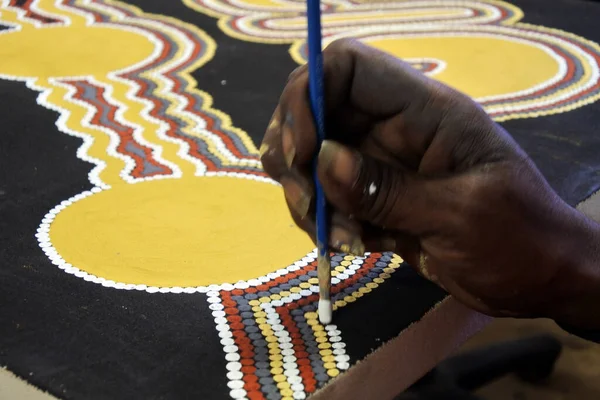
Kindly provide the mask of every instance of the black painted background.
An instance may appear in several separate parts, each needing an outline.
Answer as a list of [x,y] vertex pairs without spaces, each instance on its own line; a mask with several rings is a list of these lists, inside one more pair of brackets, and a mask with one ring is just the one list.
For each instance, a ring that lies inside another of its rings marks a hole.
[[[33,234],[45,213],[59,202],[90,187],[87,176],[91,166],[75,157],[80,140],[58,132],[54,124],[58,115],[35,104],[36,94],[20,83],[0,81],[0,363],[31,382],[62,398],[93,399],[222,399],[227,393],[224,357],[204,295],[150,294],[104,288],[67,274],[50,264],[38,247]],[[201,27],[219,43],[215,58],[194,74],[200,88],[214,96],[216,108],[224,111],[258,143],[288,74],[297,65],[289,58],[287,45],[266,45],[242,42],[225,36],[216,26],[216,20],[199,14],[176,1],[129,0],[147,12],[173,16]],[[566,114],[529,120],[508,121],[504,125],[533,157],[554,188],[571,204],[575,204],[600,187],[600,107],[594,104]],[[340,311],[336,317],[351,356],[356,361],[422,316],[444,294],[405,269],[399,271],[376,291]],[[516,3],[525,11],[525,21],[566,30],[599,42],[600,5],[580,0],[521,0]]]

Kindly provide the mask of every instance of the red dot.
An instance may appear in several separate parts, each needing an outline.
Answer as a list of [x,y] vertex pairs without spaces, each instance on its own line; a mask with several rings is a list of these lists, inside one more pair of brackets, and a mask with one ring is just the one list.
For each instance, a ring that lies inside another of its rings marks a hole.
[[240,289],[234,289],[231,293],[236,296],[240,296],[244,295],[244,291]]
[[262,284],[256,287],[258,291],[268,291],[269,289],[270,288],[266,285]]
[[248,365],[243,365],[245,366],[242,366],[241,371],[245,374],[249,374],[247,375],[254,374],[256,370],[256,367]]
[[301,344],[297,344],[293,346],[294,351],[298,352],[302,352],[304,350],[304,346]]
[[277,277],[276,279],[275,277],[275,282],[279,283],[277,284],[282,284],[288,281],[284,278],[286,277]]
[[227,320],[231,323],[241,322],[242,319],[241,316],[237,315],[229,315],[227,318]]
[[243,350],[240,352],[240,356],[243,358],[250,358],[254,357],[255,353],[252,350],[252,348],[247,350]]
[[235,329],[232,334],[236,339],[238,338],[242,338],[246,337],[246,334],[244,330],[240,330],[233,328]]
[[297,302],[299,306],[306,306],[308,304],[308,300],[304,298],[301,299],[297,301],[299,302]]
[[341,289],[340,287],[336,286],[334,287],[332,287],[331,290],[332,293],[337,294]]
[[250,294],[253,294],[257,292],[256,288],[252,287],[250,287],[246,289],[246,292]]
[[243,359],[240,361],[242,365],[249,366],[253,365],[254,364],[254,360],[252,359]]
[[224,300],[222,304],[226,307],[234,307],[238,304],[237,303],[231,300]]
[[260,389],[260,385],[256,382],[252,382],[250,383],[246,383],[244,386],[245,390],[248,392],[252,391],[256,391]]
[[258,382],[259,378],[255,375],[244,375],[243,378],[244,382],[249,383],[251,383]]
[[300,358],[296,361],[297,363],[297,364],[301,366],[305,366],[310,364],[310,360],[307,358]]
[[296,353],[296,357],[300,359],[308,359],[309,356],[307,352],[303,351],[299,351]]
[[270,288],[271,288],[277,285],[277,282],[273,281],[270,281],[265,284]]
[[265,398],[263,394],[261,392],[257,391],[248,391],[247,395],[250,400],[264,400]]
[[232,329],[236,330],[240,330],[244,329],[244,324],[242,323],[234,323],[230,325]]

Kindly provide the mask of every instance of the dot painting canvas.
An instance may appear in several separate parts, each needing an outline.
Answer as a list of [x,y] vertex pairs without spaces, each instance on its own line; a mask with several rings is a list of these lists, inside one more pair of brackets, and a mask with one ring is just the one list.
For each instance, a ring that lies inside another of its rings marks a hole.
[[[398,363],[409,371],[401,385],[409,385],[484,324],[480,316],[463,309],[439,288],[420,277],[394,253],[334,254],[332,260],[333,323],[324,327],[317,318],[318,285],[314,245],[290,217],[280,185],[263,172],[257,149],[288,74],[307,60],[305,2],[293,0],[0,0],[0,284],[0,364],[31,384],[59,398],[72,399],[226,399],[280,399],[331,398],[355,379],[374,379],[377,364],[401,342]],[[405,60],[414,68],[471,96],[528,151],[552,186],[568,202],[575,206],[600,188],[600,140],[591,127],[600,126],[600,35],[593,22],[600,17],[600,4],[586,1],[498,0],[436,1],[420,0],[322,0],[324,46],[339,38],[352,37]],[[411,369],[408,354],[414,354],[418,361]]]

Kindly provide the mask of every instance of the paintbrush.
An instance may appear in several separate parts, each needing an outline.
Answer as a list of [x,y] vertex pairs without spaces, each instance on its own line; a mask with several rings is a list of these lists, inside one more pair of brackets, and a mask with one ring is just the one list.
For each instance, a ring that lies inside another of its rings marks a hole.
[[[320,149],[325,137],[323,72],[321,28],[321,13],[319,0],[307,0],[308,40],[309,93],[311,108],[317,134],[317,149]],[[328,246],[329,238],[327,203],[323,190],[317,175],[317,162],[315,157],[314,168],[314,174],[316,201],[316,233],[318,257],[318,269],[319,296],[318,313],[319,319],[322,324],[330,324],[332,317],[332,305],[330,296],[331,278],[331,265]]]

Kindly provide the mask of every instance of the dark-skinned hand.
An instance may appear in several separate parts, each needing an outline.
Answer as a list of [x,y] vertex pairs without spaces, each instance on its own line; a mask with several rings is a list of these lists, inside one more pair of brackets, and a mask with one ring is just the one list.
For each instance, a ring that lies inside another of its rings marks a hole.
[[423,276],[438,284],[468,306],[490,315],[509,316],[549,317],[582,327],[600,327],[600,262],[598,225],[562,201],[549,185],[528,156],[504,130],[467,96],[421,74],[399,59],[352,40],[332,42],[324,51],[326,120],[328,140],[317,150],[315,129],[309,103],[307,67],[300,67],[291,74],[267,130],[261,149],[261,158],[266,172],[283,186],[287,203],[295,222],[314,239],[315,230],[312,173],[313,160],[318,151],[318,175],[332,209],[331,249],[361,254],[365,251],[395,251]]

